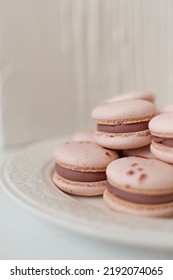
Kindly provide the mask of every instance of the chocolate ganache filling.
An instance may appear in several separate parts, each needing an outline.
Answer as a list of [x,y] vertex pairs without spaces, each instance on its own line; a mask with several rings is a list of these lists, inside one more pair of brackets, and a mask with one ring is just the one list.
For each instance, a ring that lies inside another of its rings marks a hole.
[[70,169],[68,169],[57,164],[55,164],[55,171],[62,177],[69,180],[79,182],[92,182],[103,181],[107,179],[106,176],[106,172],[83,172]]
[[173,201],[173,194],[154,195],[149,195],[137,194],[124,191],[114,187],[108,183],[107,188],[107,190],[111,192],[113,195],[122,199],[133,203],[146,204],[157,204],[168,203]]
[[165,138],[154,136],[152,137],[154,138],[152,138],[154,142],[162,144],[169,147],[173,147],[173,139]]
[[137,132],[141,131],[146,130],[148,129],[148,125],[149,121],[146,121],[142,122],[126,124],[111,125],[99,124],[97,126],[97,130],[101,132],[112,133],[124,133]]

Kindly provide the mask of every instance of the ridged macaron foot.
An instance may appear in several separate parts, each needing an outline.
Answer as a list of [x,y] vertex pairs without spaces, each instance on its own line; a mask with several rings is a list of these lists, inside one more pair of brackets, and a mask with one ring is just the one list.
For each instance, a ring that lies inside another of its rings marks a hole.
[[97,130],[95,132],[95,139],[98,144],[104,147],[111,149],[133,149],[145,146],[151,144],[151,136],[148,127],[148,123],[155,114],[156,112],[155,106],[150,102],[142,100],[124,100],[126,101],[121,101],[103,104],[96,107],[92,112],[92,119],[96,122],[97,126]]
[[55,162],[55,167],[53,175],[53,181],[58,188],[67,193],[76,195],[85,196],[95,196],[103,194],[103,192],[107,184],[106,169],[109,163],[119,157],[116,151],[111,151],[100,146],[94,143],[81,141],[83,142],[67,142],[60,145],[56,148],[54,154]]
[[155,97],[154,93],[153,93],[149,91],[144,91],[140,90],[142,91],[131,91],[120,94],[104,101],[102,102],[104,103],[108,103],[117,101],[128,100],[139,99],[148,101],[153,102],[155,101]]
[[151,151],[155,156],[157,158],[168,163],[169,163],[173,164],[173,113],[169,112],[171,113],[166,113],[155,116],[150,122],[149,125],[150,132],[152,136],[152,142],[150,147]]
[[104,199],[108,206],[114,210],[126,213],[133,214],[155,217],[168,217],[173,216],[173,166],[163,162],[156,159],[143,158],[137,157],[128,157],[126,158],[122,158],[109,164],[106,171],[107,175],[108,183],[106,190],[104,192]]

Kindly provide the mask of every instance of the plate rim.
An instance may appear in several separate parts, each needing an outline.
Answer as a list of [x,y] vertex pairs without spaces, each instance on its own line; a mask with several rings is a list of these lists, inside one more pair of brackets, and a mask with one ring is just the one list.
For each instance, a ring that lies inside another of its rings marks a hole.
[[[46,141],[37,142],[30,145],[21,151],[17,152],[13,156],[6,159],[1,166],[1,176],[0,181],[3,188],[5,192],[19,204],[27,209],[35,215],[48,222],[52,223],[57,226],[57,225],[77,233],[92,237],[101,239],[108,242],[118,243],[120,244],[141,247],[157,249],[163,249],[167,251],[173,251],[173,242],[171,247],[169,242],[161,243],[158,244],[154,239],[154,243],[150,240],[143,239],[141,244],[141,238],[135,238],[131,236],[133,231],[128,228],[126,229],[127,233],[132,233],[125,237],[124,230],[124,228],[117,227],[117,233],[114,238],[110,235],[103,233],[99,231],[99,234],[94,230],[91,231],[85,227],[82,227],[78,225],[74,228],[74,226],[72,227],[68,220],[64,220],[64,217],[59,214],[58,220],[53,216],[48,212],[46,214],[46,209],[43,207],[38,207],[38,203],[34,203],[28,200],[20,193],[15,192],[14,187],[10,181],[5,177],[5,172],[7,167],[11,161],[21,155],[21,156],[26,153],[31,149],[31,150],[37,146],[44,145],[51,143],[55,141],[57,142],[57,138],[53,138]],[[65,138],[58,138],[59,142],[61,140]],[[149,235],[152,235],[150,230]]]

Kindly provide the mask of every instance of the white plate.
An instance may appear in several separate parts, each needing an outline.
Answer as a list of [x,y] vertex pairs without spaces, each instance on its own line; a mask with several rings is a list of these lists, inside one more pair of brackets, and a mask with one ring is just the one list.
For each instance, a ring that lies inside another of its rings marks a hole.
[[47,220],[55,225],[62,226],[74,231],[95,237],[107,241],[116,242],[120,242],[131,245],[137,245],[169,250],[173,251],[173,219],[159,219],[149,218],[127,215],[111,211],[105,204],[102,197],[94,198],[84,198],[67,195],[54,186],[51,180],[51,174],[54,166],[53,151],[58,142],[62,142],[62,139],[56,139],[33,145],[21,152],[17,154],[12,158],[5,162],[1,170],[1,178],[4,189],[19,202],[24,206],[28,208],[37,215]]

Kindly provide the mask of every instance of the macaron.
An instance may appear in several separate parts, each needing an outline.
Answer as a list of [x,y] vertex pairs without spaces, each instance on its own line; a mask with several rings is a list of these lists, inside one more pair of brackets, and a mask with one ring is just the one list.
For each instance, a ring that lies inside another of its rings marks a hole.
[[67,142],[60,145],[55,149],[54,156],[56,162],[54,171],[53,176],[53,181],[58,188],[67,193],[82,196],[95,196],[103,194],[105,188],[107,183],[106,170],[108,164],[112,161],[118,158],[118,154],[114,151],[110,151],[94,143],[88,142]]
[[114,210],[130,214],[134,214],[155,217],[168,217],[173,216],[173,166],[158,160],[159,159],[154,159],[135,157],[129,157],[125,158],[122,158],[112,162],[109,164],[106,171],[107,175],[108,183],[106,188],[104,192],[104,199],[107,205]]
[[155,101],[155,97],[154,93],[147,91],[129,91],[131,92],[126,92],[119,95],[113,97],[104,101],[103,103],[108,103],[118,101],[127,100],[136,99],[140,99],[148,101],[153,102]]
[[73,141],[78,141],[76,142],[80,141],[84,141],[95,142],[94,135],[94,130],[90,129],[85,129],[87,130],[82,130],[75,133],[73,137]]
[[125,100],[121,101],[109,103],[105,103],[98,106],[92,111],[92,119],[96,122],[97,126],[97,130],[95,132],[95,141],[100,145],[107,148],[112,149],[133,149],[145,146],[150,144],[151,140],[151,136],[148,127],[148,123],[153,116],[155,115],[156,111],[154,104],[150,102],[143,100]]
[[147,146],[135,149],[131,149],[123,150],[122,153],[124,157],[135,156],[137,156],[147,158],[155,158],[155,156],[151,153],[150,146],[151,145],[147,145]]
[[152,136],[152,142],[150,147],[151,151],[155,156],[157,158],[168,163],[169,163],[173,164],[173,112],[171,113],[166,113],[155,116],[150,122],[149,124],[149,128]]
[[166,113],[173,112],[173,103],[169,103],[171,104],[168,104],[162,107],[159,112],[162,113]]

